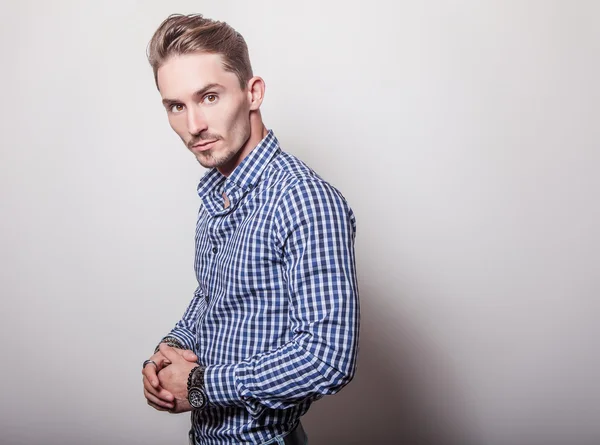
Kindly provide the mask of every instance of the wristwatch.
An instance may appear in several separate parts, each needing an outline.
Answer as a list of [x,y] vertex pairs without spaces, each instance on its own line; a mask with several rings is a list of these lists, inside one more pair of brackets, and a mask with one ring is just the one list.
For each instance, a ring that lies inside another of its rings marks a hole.
[[204,383],[204,376],[205,368],[201,366],[195,366],[190,372],[187,385],[188,393],[188,400],[192,409],[203,409],[207,403],[207,398]]

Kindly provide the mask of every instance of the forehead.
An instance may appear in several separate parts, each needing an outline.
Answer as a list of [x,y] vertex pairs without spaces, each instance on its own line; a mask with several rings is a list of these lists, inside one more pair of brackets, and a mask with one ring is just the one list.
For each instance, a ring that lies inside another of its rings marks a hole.
[[182,97],[192,94],[199,89],[208,84],[217,83],[222,85],[226,88],[231,88],[238,84],[237,76],[233,73],[225,70],[223,65],[222,56],[218,54],[200,53],[194,53],[190,54],[170,56],[157,71],[157,81],[159,90],[162,97]]

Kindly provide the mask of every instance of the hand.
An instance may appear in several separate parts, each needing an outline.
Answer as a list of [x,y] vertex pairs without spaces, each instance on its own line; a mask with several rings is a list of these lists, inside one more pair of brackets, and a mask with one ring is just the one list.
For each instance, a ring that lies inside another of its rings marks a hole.
[[158,374],[161,387],[173,396],[172,402],[174,406],[168,410],[172,413],[179,413],[192,410],[188,400],[188,396],[187,385],[188,377],[192,369],[197,366],[196,362],[192,363],[167,345],[161,344],[159,351],[171,364],[167,367],[162,368]]
[[[150,363],[145,366],[142,371],[143,377],[144,394],[148,404],[158,410],[163,411],[174,409],[174,396],[168,391],[161,387],[157,374],[161,370],[171,364],[171,361],[165,356],[163,352],[159,351],[149,358],[156,363],[156,366]],[[184,350],[161,344],[161,347],[167,348],[175,355],[189,362],[197,363],[198,357],[190,350]]]

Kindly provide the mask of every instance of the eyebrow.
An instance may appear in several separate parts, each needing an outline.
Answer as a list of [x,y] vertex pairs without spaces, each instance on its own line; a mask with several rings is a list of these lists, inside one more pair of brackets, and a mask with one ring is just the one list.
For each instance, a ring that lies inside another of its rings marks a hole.
[[[212,84],[208,84],[195,92],[193,96],[199,97],[203,96],[209,91],[213,89],[221,89],[224,87],[223,86],[217,83],[210,83]],[[166,106],[172,105],[174,104],[181,103],[181,101],[176,99],[170,99],[166,98],[162,100],[163,105]]]

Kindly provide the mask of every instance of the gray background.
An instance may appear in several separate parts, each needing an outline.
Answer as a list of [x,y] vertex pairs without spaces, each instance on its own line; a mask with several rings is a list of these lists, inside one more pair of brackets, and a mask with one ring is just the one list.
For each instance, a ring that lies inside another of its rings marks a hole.
[[284,146],[344,192],[358,217],[357,255],[363,315],[359,366],[355,381],[338,395],[317,403],[304,419],[312,444],[378,444],[571,445],[600,443],[599,327],[599,149],[600,7],[597,1],[459,1],[331,2],[137,1],[3,1],[0,21],[2,108],[0,112],[1,298],[0,442],[4,444],[185,444],[189,418],[152,411],[142,397],[140,364],[182,313],[194,290],[193,239],[198,199],[194,190],[202,170],[169,127],[145,57],[146,46],[157,25],[171,12],[198,12],[231,23],[247,38],[255,70],[268,84],[262,115]]

